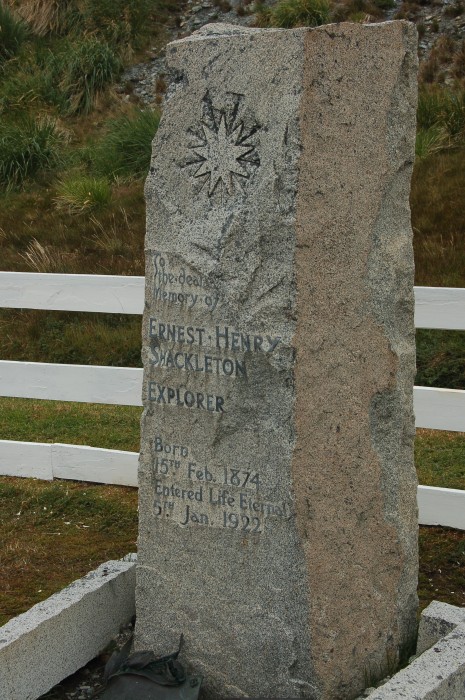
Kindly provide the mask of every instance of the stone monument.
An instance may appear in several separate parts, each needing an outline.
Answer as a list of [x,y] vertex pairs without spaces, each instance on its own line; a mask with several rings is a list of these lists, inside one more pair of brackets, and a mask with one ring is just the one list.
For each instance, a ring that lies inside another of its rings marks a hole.
[[143,325],[144,386],[140,472],[140,535],[138,568],[136,645],[163,654],[175,650],[184,633],[183,662],[204,676],[203,698],[255,697],[348,700],[393,669],[413,641],[416,627],[417,541],[416,479],[413,463],[414,424],[412,402],[415,355],[413,315],[413,259],[408,198],[414,150],[416,91],[416,35],[406,21],[372,25],[348,24],[290,30],[245,29],[230,25],[210,25],[166,48],[172,78],[147,180],[146,297]]

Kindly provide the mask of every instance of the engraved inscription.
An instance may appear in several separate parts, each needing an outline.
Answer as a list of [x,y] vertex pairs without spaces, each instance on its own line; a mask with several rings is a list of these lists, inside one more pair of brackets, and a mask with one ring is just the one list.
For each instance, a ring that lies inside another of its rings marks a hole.
[[189,273],[183,265],[178,269],[170,268],[165,257],[156,251],[153,255],[154,273],[154,283],[153,296],[155,300],[179,307],[190,309],[200,307],[212,312],[216,309],[219,299],[218,295],[214,292],[209,291],[207,281],[201,274]]
[[[152,251],[153,269],[153,304],[151,313],[146,319],[148,362],[154,373],[147,381],[147,397],[150,405],[169,410],[178,408],[204,412],[220,419],[228,410],[230,381],[238,381],[246,385],[251,381],[258,356],[280,355],[283,338],[277,334],[229,325],[221,320],[222,301],[206,275],[192,268],[189,263],[176,255]],[[204,445],[201,459],[197,459],[187,441],[174,444],[157,435],[152,442],[153,514],[158,519],[172,522],[181,527],[214,527],[259,536],[269,528],[271,521],[290,518],[292,513],[290,502],[278,498],[275,484],[266,483],[269,466],[265,460],[259,465],[252,456],[238,464],[227,454],[206,456]],[[194,377],[205,381],[192,386]]]
[[[272,354],[281,342],[281,337],[263,333],[246,332],[226,325],[215,324],[209,327],[179,323],[168,318],[171,314],[199,306],[213,313],[218,307],[219,295],[210,289],[206,277],[182,264],[170,262],[167,255],[152,251],[154,270],[154,298],[163,304],[161,316],[151,316],[148,320],[149,353],[149,362],[152,367],[171,372],[193,373],[199,376],[215,375],[220,378],[248,380],[246,356],[251,353]],[[220,414],[226,412],[224,396],[200,391],[192,391],[184,385],[173,386],[171,380],[149,381],[147,387],[147,395],[150,402],[168,406],[204,410],[211,413]]]
[[166,386],[153,381],[148,381],[148,401],[160,404],[182,407],[190,409],[199,409],[211,412],[224,413],[224,398],[220,396],[198,392],[191,391],[182,386],[178,387]]
[[156,436],[152,443],[155,500],[152,507],[155,517],[168,518],[182,527],[195,525],[234,529],[245,533],[260,534],[265,531],[267,521],[271,518],[289,518],[291,514],[290,504],[286,502],[275,502],[268,499],[262,493],[263,484],[259,471],[251,467],[232,468],[228,466],[209,467],[198,463],[193,456],[192,449],[185,445],[178,445],[167,442],[160,436]]

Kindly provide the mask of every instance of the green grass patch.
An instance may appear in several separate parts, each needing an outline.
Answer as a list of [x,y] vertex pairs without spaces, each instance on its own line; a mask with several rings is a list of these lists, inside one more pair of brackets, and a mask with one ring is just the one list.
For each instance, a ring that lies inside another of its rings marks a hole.
[[[0,398],[0,439],[39,442],[60,442],[133,451],[139,451],[139,424],[142,408],[133,407],[9,398]],[[465,490],[465,433],[424,430],[417,430],[415,449],[415,459],[419,483],[424,485]]]
[[459,331],[417,329],[416,334],[417,358],[417,368],[416,385],[456,389],[465,389],[465,332]]
[[28,35],[28,26],[21,20],[14,16],[10,9],[2,4],[0,4],[0,64],[4,61],[10,59],[17,54]]
[[60,312],[5,310],[0,311],[0,358],[8,360],[115,366],[136,367],[141,366],[141,316],[109,314],[92,314]]
[[438,127],[445,130],[451,137],[464,136],[465,124],[465,90],[458,88],[454,89],[446,88],[435,85],[431,86],[423,85],[419,92],[419,96],[417,114],[417,122],[420,130],[428,130],[432,127]]
[[68,481],[41,482],[33,480],[2,477],[0,481],[0,539],[2,543],[0,554],[0,625],[82,576],[106,560],[120,558],[129,552],[136,551],[137,527],[137,490],[129,487],[106,486]]
[[328,23],[331,18],[331,9],[328,0],[279,0],[276,4],[270,7],[264,6],[259,8],[259,23],[263,26],[267,26],[283,28],[288,28],[304,26],[319,26]]
[[0,439],[8,440],[40,442],[48,443],[59,442],[139,452],[141,407],[119,406],[65,402],[42,401],[29,399],[2,398],[0,400]]
[[465,433],[425,430],[417,430],[415,445],[415,461],[417,468],[419,483],[423,485],[465,490]]
[[417,159],[425,159],[447,147],[448,143],[447,133],[441,128],[435,125],[425,129],[420,129],[417,131],[415,145],[415,155]]
[[46,171],[54,170],[60,162],[63,137],[58,129],[55,121],[47,117],[32,118],[27,116],[17,121],[4,121],[0,125],[0,185],[7,190],[19,187],[28,179],[33,178]]
[[71,175],[59,183],[55,200],[57,207],[67,209],[70,213],[79,214],[100,208],[106,205],[110,202],[112,196],[112,192],[110,184],[106,178],[102,177],[97,178],[85,175]]
[[100,141],[87,150],[92,169],[96,174],[113,178],[121,177],[125,178],[130,177],[140,178],[147,176],[149,170],[152,148],[152,141],[158,128],[160,117],[160,113],[151,109],[137,110],[129,115],[124,115],[108,123],[106,133]]
[[59,51],[50,54],[45,68],[47,79],[44,83],[43,96],[47,101],[58,106],[63,114],[71,115],[82,114],[88,114],[93,108],[98,95],[116,79],[122,68],[121,60],[113,47],[95,37],[91,36],[72,42],[65,42]]

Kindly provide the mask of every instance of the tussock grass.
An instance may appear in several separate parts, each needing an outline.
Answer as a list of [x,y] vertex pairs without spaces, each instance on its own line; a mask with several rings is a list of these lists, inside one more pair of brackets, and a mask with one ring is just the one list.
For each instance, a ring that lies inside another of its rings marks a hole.
[[[151,28],[151,16],[157,3],[152,0],[22,0],[17,7],[17,11],[30,27],[35,36],[40,37],[61,36],[78,30],[83,34],[94,34],[106,39],[115,45],[119,43],[132,44],[135,48],[145,44]],[[9,4],[14,4],[13,0]]]
[[49,246],[43,246],[37,239],[33,238],[29,244],[24,254],[19,255],[24,260],[27,267],[33,272],[48,273],[64,273],[68,271],[70,261],[77,255]]
[[18,11],[31,28],[32,32],[38,37],[42,37],[52,34],[62,34],[70,29],[72,22],[72,14],[75,8],[75,0],[21,0],[18,6]]
[[151,155],[151,145],[160,121],[160,113],[151,109],[143,109],[110,121],[107,125],[106,133],[96,146],[89,149],[90,158],[93,171],[100,175],[115,178],[134,178],[146,177],[149,170]]
[[44,90],[43,97],[58,106],[64,114],[72,115],[90,113],[97,97],[120,73],[122,66],[119,56],[112,47],[94,37],[88,37],[73,43],[67,42],[59,53],[50,54],[46,68],[48,78]]
[[62,133],[58,129],[55,121],[47,117],[39,117],[35,119],[28,116],[15,123],[6,121],[0,124],[0,185],[8,190],[19,187],[28,179],[36,176],[43,171],[50,171],[58,165],[61,159],[61,154],[64,138]]
[[0,83],[0,114],[4,114],[8,118],[14,111],[20,114],[30,113],[35,102],[39,107],[41,100],[41,92],[42,78],[36,71],[36,67],[27,59],[23,59],[20,64],[14,60],[10,61],[8,65],[3,72],[3,79]]
[[425,159],[433,154],[445,149],[449,144],[449,140],[446,132],[441,128],[437,126],[431,126],[430,128],[418,130],[416,135],[415,150],[415,155],[417,159]]
[[66,209],[73,214],[81,214],[98,208],[104,206],[110,202],[112,195],[111,187],[107,179],[102,177],[98,178],[84,175],[75,175],[67,178],[59,183],[57,187],[57,194],[55,201],[57,207]]
[[284,28],[289,28],[297,26],[317,26],[325,24],[330,21],[330,6],[327,0],[281,0],[276,5],[271,8],[270,18],[272,26]]
[[435,87],[436,88],[432,88],[425,87],[420,90],[417,116],[419,129],[427,129],[437,126],[444,128],[451,137],[463,135],[465,124],[465,91],[461,89],[454,90]]
[[124,207],[120,207],[118,214],[113,214],[111,219],[104,225],[95,218],[91,218],[95,228],[95,233],[93,237],[93,241],[96,247],[103,252],[112,256],[123,256],[127,255],[128,249],[133,241],[133,232],[130,218]]
[[8,7],[0,3],[0,64],[4,61],[10,59],[17,54],[28,35],[29,31],[27,26],[22,20],[17,18]]
[[259,8],[259,16],[258,21],[261,26],[267,26],[283,28],[289,28],[301,26],[317,26],[325,24],[329,22],[331,17],[331,8],[328,0],[279,0],[276,4],[270,7],[264,6]]
[[114,45],[125,44],[137,49],[145,45],[151,26],[151,17],[156,5],[152,0],[85,0],[81,5],[81,13],[82,21],[87,31],[98,32]]

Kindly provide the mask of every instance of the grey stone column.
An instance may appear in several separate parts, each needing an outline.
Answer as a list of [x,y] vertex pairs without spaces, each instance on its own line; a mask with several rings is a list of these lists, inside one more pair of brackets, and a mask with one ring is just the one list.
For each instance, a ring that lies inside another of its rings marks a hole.
[[176,649],[181,632],[185,636],[184,661],[204,677],[205,697],[269,697],[347,700],[391,670],[415,638],[417,555],[416,477],[414,472],[412,393],[415,364],[413,313],[413,260],[408,198],[413,157],[416,96],[416,38],[413,26],[401,21],[374,25],[345,24],[300,30],[253,30],[211,24],[189,38],[169,44],[167,54],[173,77],[147,180],[146,305],[143,323],[144,399],[140,469],[140,525],[137,600],[137,645],[164,654]]

